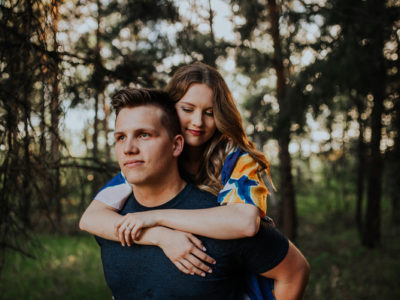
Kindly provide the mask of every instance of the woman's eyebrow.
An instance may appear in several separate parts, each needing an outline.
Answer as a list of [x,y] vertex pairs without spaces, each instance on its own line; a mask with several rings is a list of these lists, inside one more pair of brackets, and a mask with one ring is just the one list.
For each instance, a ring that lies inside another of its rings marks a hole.
[[180,104],[184,104],[192,106],[196,106],[195,105],[189,102],[185,101],[180,101],[179,100],[178,105]]

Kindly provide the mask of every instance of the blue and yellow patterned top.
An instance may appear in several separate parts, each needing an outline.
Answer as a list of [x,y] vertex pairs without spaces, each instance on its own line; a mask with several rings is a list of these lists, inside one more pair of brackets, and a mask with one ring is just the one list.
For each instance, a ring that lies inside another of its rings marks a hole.
[[221,175],[221,180],[223,187],[218,196],[218,201],[220,204],[237,203],[244,203],[256,205],[261,210],[262,216],[266,216],[267,206],[267,200],[268,190],[261,176],[262,170],[258,162],[255,161],[250,155],[239,148],[235,148],[227,157],[224,163]]

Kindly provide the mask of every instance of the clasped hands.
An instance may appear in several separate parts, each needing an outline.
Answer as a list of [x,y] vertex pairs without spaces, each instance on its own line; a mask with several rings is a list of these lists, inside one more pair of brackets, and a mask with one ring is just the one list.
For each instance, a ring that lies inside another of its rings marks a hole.
[[[157,238],[151,244],[159,246],[165,254],[178,269],[186,274],[197,275],[204,277],[208,273],[212,273],[212,268],[207,264],[216,264],[215,260],[205,253],[206,249],[198,238],[190,233],[159,226],[157,232]],[[149,211],[147,212],[138,212],[126,214],[120,221],[115,224],[115,234],[123,246],[127,245],[130,246],[134,241],[138,241],[147,228],[158,226],[160,222],[156,211]]]
[[151,212],[137,212],[133,213],[129,213],[124,216],[120,221],[115,224],[115,234],[119,239],[123,246],[127,245],[130,246],[131,242],[138,239],[143,229],[149,227],[153,227],[158,225],[158,221],[156,217],[157,215]]

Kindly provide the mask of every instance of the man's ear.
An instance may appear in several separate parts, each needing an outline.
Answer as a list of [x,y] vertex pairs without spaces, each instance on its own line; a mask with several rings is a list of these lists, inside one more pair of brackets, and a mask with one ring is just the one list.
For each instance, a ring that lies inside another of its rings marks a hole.
[[182,135],[180,134],[178,135],[176,135],[173,139],[173,156],[176,157],[177,157],[182,153],[184,145],[184,139]]

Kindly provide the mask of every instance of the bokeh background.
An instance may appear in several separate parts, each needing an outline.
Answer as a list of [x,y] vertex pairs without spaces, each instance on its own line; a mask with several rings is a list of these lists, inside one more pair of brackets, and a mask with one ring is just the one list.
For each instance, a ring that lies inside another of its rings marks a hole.
[[400,245],[399,236],[400,214],[400,0],[137,0],[133,1],[119,0],[1,0],[0,6],[0,299],[110,299],[111,295],[104,281],[98,247],[92,237],[78,230],[79,218],[97,190],[118,171],[112,149],[114,117],[110,109],[110,95],[120,88],[129,86],[162,88],[180,65],[201,61],[216,67],[224,76],[241,111],[247,134],[271,161],[273,180],[278,190],[269,198],[269,212],[280,228],[303,252],[311,264],[311,275],[305,299],[400,299]]

